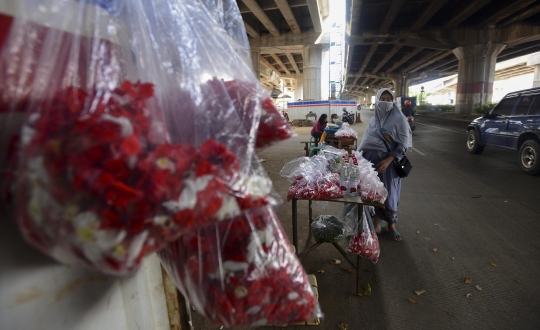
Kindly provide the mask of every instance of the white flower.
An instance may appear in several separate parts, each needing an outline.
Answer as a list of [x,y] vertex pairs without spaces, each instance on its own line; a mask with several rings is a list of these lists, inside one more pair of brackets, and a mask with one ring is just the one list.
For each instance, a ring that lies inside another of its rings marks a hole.
[[100,119],[118,124],[120,126],[121,136],[125,138],[133,134],[133,127],[129,120],[130,119],[128,119],[124,117],[115,117],[108,114],[103,114]]

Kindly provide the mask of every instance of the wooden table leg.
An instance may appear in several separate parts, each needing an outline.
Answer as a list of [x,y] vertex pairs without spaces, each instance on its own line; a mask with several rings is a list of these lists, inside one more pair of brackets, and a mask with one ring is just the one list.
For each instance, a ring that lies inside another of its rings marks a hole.
[[293,234],[293,244],[296,250],[297,255],[299,251],[297,233],[297,200],[298,199],[294,198],[292,200],[292,214]]

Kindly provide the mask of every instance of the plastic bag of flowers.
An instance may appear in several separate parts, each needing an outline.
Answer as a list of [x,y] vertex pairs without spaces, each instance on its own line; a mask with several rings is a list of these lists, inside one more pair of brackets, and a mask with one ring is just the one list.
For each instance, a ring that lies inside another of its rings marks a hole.
[[181,292],[187,298],[197,311],[213,322],[227,326],[288,324],[307,320],[312,316],[321,317],[320,309],[305,272],[294,252],[272,208],[268,206],[244,212],[240,215],[183,235],[158,253],[162,264]]
[[340,138],[357,138],[357,132],[352,129],[351,129],[347,123],[344,123],[337,131],[335,134],[335,137]]
[[343,197],[343,193],[340,188],[339,183],[339,175],[330,172],[328,160],[323,156],[318,155],[313,157],[301,157],[293,160],[285,164],[280,172],[280,175],[287,178],[291,183],[287,196],[288,202],[294,198],[301,199],[321,199],[338,198]]
[[[224,83],[210,85],[209,80],[250,81],[255,80],[250,68],[240,61],[225,64],[213,57],[221,53],[229,59],[236,54],[223,34],[213,32],[212,21],[204,6],[197,1],[98,1],[25,0],[19,2],[20,9],[0,58],[0,87],[3,91],[0,110],[9,115],[22,114],[24,123],[21,129],[18,150],[17,174],[9,177],[15,179],[17,224],[28,242],[62,262],[90,267],[110,274],[124,274],[136,268],[146,254],[158,250],[184,232],[239,214],[244,210],[273,202],[270,181],[256,160],[254,150],[263,97],[258,91],[242,100],[232,99]],[[249,104],[241,113],[235,109],[234,102]],[[13,123],[5,121],[3,127]]]
[[361,221],[357,223],[355,233],[351,237],[349,243],[348,251],[359,255],[364,258],[371,260],[373,263],[377,263],[380,253],[379,241],[372,223],[368,218],[370,214],[370,211],[364,207]]

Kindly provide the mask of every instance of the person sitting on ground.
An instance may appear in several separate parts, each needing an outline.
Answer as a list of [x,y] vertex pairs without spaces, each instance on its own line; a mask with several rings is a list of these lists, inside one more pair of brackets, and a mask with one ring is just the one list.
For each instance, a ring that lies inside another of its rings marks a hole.
[[405,153],[412,150],[412,133],[406,118],[401,112],[394,102],[394,94],[387,88],[378,90],[375,106],[375,113],[369,123],[366,131],[359,146],[358,150],[363,152],[363,156],[372,163],[379,174],[379,177],[387,190],[388,196],[384,204],[384,209],[376,208],[376,213],[374,217],[374,226],[377,233],[381,232],[382,219],[388,223],[388,230],[393,240],[398,241],[402,240],[401,234],[396,230],[396,223],[398,220],[398,215],[397,211],[400,198],[401,182],[402,179],[398,175],[393,164],[394,160],[401,160]]
[[312,136],[318,139],[321,137],[327,124],[327,116],[326,114],[322,114],[319,118],[314,124],[311,131],[311,136]]

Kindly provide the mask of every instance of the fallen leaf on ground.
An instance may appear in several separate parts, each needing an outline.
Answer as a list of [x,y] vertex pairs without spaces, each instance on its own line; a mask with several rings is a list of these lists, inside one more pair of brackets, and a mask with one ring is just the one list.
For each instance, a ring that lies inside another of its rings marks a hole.
[[523,283],[519,280],[517,280],[515,281],[519,284],[521,284]]
[[480,291],[482,291],[482,288],[478,285],[476,285],[476,289]]
[[418,303],[414,300],[410,298],[408,298],[408,301],[413,304],[417,304]]
[[366,286],[365,290],[364,288],[364,296],[370,296],[372,291],[370,284],[369,283]]
[[433,224],[436,226],[441,227],[441,225],[439,224]]
[[353,271],[350,269],[341,267],[341,269],[350,274],[352,274]]
[[433,252],[437,252],[438,249],[437,248],[433,248],[432,250]]
[[473,283],[472,282],[472,278],[464,278],[464,282],[467,284]]
[[338,259],[335,259],[331,261],[332,264],[337,265],[341,264],[342,262],[342,261]]
[[425,291],[427,290],[422,289],[420,290],[415,291],[415,294],[419,296],[420,295],[427,292]]
[[349,328],[348,329],[348,324],[347,324],[343,322],[342,321],[339,325],[339,330],[348,330]]
[[324,270],[318,270],[317,273],[324,273]]
[[450,312],[444,309],[441,309],[442,311],[448,315],[453,316],[453,313]]
[[420,234],[420,231],[417,231],[416,234]]
[[497,264],[493,263],[490,264],[494,267],[497,267]]
[[467,298],[473,295],[472,293],[467,293],[466,296]]

